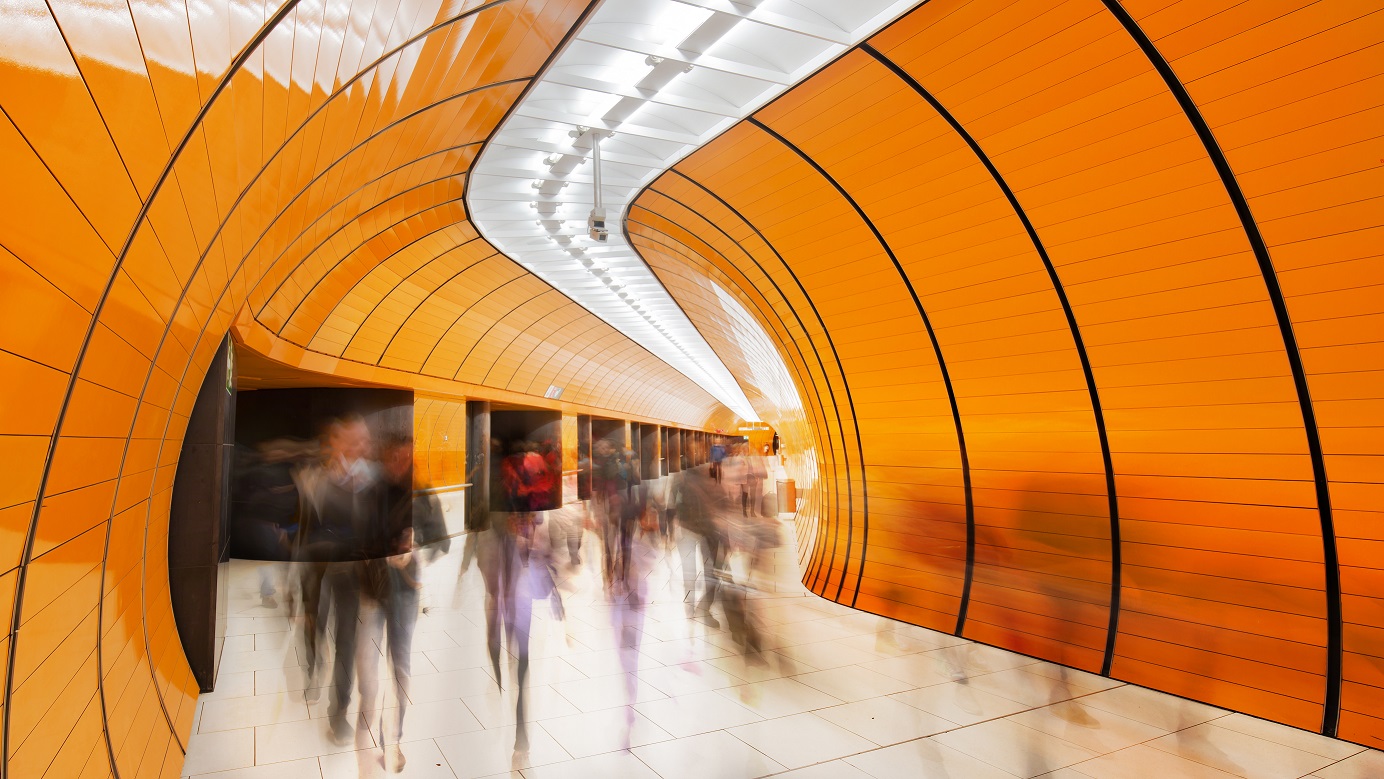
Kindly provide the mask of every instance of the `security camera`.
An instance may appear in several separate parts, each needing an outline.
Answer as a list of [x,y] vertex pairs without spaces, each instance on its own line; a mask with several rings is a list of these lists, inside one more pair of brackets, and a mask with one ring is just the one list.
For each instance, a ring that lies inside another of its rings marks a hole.
[[608,239],[609,232],[606,226],[606,213],[604,208],[593,208],[588,219],[589,236],[594,240],[602,242],[606,242]]

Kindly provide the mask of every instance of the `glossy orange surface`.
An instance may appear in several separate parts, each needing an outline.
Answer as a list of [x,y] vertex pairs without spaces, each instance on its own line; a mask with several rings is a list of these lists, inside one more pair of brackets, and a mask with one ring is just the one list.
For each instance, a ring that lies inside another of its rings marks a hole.
[[[859,47],[688,158],[649,186],[630,213],[633,242],[719,351],[724,322],[705,287],[712,278],[757,319],[789,367],[804,411],[778,419],[789,451],[813,450],[817,475],[799,467],[799,491],[810,485],[799,529],[810,547],[805,581],[824,597],[1041,657],[1313,730],[1332,727],[1333,649],[1340,648],[1339,736],[1369,745],[1384,745],[1384,609],[1380,609],[1381,486],[1378,384],[1383,364],[1379,256],[1384,13],[1366,3],[1124,2],[1133,30],[1105,2],[989,3],[931,0]],[[1335,572],[1339,570],[1340,644],[1331,639]],[[1244,199],[1240,212],[1214,155]],[[1169,77],[1182,86],[1194,110],[1180,104]],[[1258,254],[1247,222],[1263,237]]]
[[[780,435],[804,503],[798,522],[806,581],[826,598],[1014,649],[1313,730],[1336,718],[1341,738],[1384,746],[1384,478],[1381,224],[1384,12],[1365,2],[930,1],[858,48],[656,180],[628,214],[631,239]],[[415,388],[419,478],[437,486],[463,481],[465,396],[688,427],[733,429],[732,415],[690,381],[489,247],[467,221],[466,174],[484,142],[590,3],[585,0],[499,0],[95,5],[17,1],[0,12],[0,443],[0,583],[7,776],[177,776],[198,695],[173,625],[167,574],[168,505],[188,412],[224,334],[280,365],[346,382]],[[1333,575],[1339,580],[1339,707],[1331,712]],[[1244,203],[1239,211],[1197,122],[1211,136]],[[699,451],[683,430],[669,450]],[[561,404],[541,400],[549,385],[564,387]],[[1169,73],[1196,109],[1179,104]],[[933,97],[964,135],[906,79]],[[1111,11],[1124,7],[1138,37]]]
[[7,468],[0,492],[0,600],[17,633],[5,640],[8,776],[178,776],[197,694],[173,624],[167,572],[167,508],[187,417],[217,343],[235,326],[238,341],[283,365],[340,375],[339,383],[382,383],[422,389],[417,418],[420,478],[439,484],[462,481],[461,399],[479,390],[516,403],[564,385],[563,401],[698,426],[730,414],[692,383],[478,240],[461,201],[467,170],[482,144],[588,6],[587,0],[325,3],[100,6],[65,2],[7,4],[0,15],[0,152],[7,172],[0,203],[0,454]]

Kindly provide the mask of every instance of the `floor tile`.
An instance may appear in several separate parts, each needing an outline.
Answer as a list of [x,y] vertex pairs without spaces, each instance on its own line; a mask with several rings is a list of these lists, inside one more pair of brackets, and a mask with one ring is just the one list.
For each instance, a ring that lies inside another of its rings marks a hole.
[[878,745],[809,712],[732,728],[728,732],[788,768],[799,768],[873,749]]
[[[483,725],[476,718],[464,702],[458,698],[407,705],[404,712],[403,732],[405,740],[412,741],[435,738],[483,729]],[[389,729],[390,718],[397,716],[398,708],[388,708],[381,711],[371,712],[365,716],[377,743],[385,743],[379,731],[382,720]],[[386,730],[387,739],[393,738]]]
[[913,686],[906,682],[872,671],[860,666],[847,666],[802,674],[792,677],[797,681],[826,693],[842,701],[849,702],[898,693],[910,690]]
[[675,696],[708,691],[744,684],[744,680],[704,661],[697,661],[673,666],[667,666],[639,672],[639,677],[642,684],[648,684],[666,695]]
[[455,774],[434,741],[427,739],[407,742],[400,745],[405,761],[403,771],[395,772],[392,765],[380,763],[385,752],[379,748],[322,756],[318,759],[324,779],[455,779]]
[[970,725],[1023,711],[1030,707],[1018,702],[975,689],[966,683],[953,682],[948,684],[930,686],[890,696],[891,698],[961,725]]
[[871,775],[847,763],[843,760],[835,760],[774,775],[774,779],[872,779]]
[[637,704],[634,709],[664,730],[678,738],[715,730],[719,730],[762,720],[760,716],[736,701],[711,691]]
[[867,663],[878,659],[874,654],[842,645],[835,642],[820,642],[787,646],[777,649],[780,654],[815,669],[830,669],[862,663]]
[[1214,726],[1231,730],[1336,760],[1342,760],[1366,749],[1356,744],[1327,737],[1296,728],[1237,713],[1217,719]]
[[281,763],[263,765],[209,774],[193,775],[194,779],[204,778],[209,779],[337,779],[333,777],[324,777],[316,758],[309,758]]
[[1006,719],[989,722],[935,736],[933,740],[1024,779],[1036,776],[1097,757],[1097,753]]
[[1315,776],[1325,779],[1377,779],[1384,776],[1384,752],[1373,750],[1362,752],[1316,771]]
[[252,727],[199,734],[189,742],[182,770],[183,775],[206,773],[248,767],[255,764],[255,734]]
[[912,741],[846,758],[844,762],[866,773],[875,779],[1014,779],[1013,775],[928,738]]
[[199,701],[208,701],[252,696],[256,694],[255,685],[255,672],[224,672],[218,673],[215,682],[215,689],[211,692],[203,693],[198,697]]
[[526,779],[659,779],[659,775],[631,752],[611,752],[566,762],[558,763],[522,770],[522,776]]
[[[415,675],[410,681],[409,698],[416,703],[453,698],[463,698],[482,694],[496,689],[497,685],[488,670],[473,668],[423,675]],[[506,678],[506,685],[511,682]]]
[[475,779],[505,772],[513,768],[524,768],[568,761],[571,757],[546,732],[531,723],[527,728],[530,750],[516,761],[515,744],[516,730],[512,727],[472,732],[439,738],[434,741],[459,779]]
[[1180,731],[1150,742],[1148,746],[1213,767],[1231,774],[1267,779],[1296,779],[1334,763],[1336,759],[1322,756],[1217,726],[1214,721]]
[[[462,699],[475,718],[486,728],[508,727],[515,724],[516,712],[516,701],[514,690],[498,691],[493,688],[489,691]],[[540,686],[525,689],[526,718],[531,722],[549,718],[576,714],[579,710],[550,687]]]
[[1010,720],[1101,754],[1122,749],[1166,735],[1166,730],[1086,705],[1079,699],[1011,715]]
[[743,655],[736,655],[706,660],[708,664],[747,682],[759,682],[819,670],[775,650],[763,652],[751,659]]
[[924,687],[956,681],[966,677],[961,673],[955,673],[939,658],[931,653],[907,655],[862,663],[860,667],[906,682],[913,687]]
[[300,665],[300,661],[295,649],[291,646],[286,648],[257,650],[223,654],[218,672],[232,673],[290,667]]
[[1089,761],[1076,764],[1060,772],[1061,779],[1074,775],[1091,779],[1231,779],[1236,775],[1144,745],[1137,745]]
[[291,694],[273,694],[250,697],[210,701],[204,705],[198,732],[206,732],[244,728],[267,724],[309,719],[307,707],[301,699],[295,700]]
[[1169,731],[1181,730],[1227,715],[1226,711],[1215,707],[1132,685],[1126,685],[1082,697],[1082,705],[1101,709]]
[[1024,667],[971,677],[969,683],[974,689],[1015,700],[1030,707],[1040,707],[1100,691],[1100,688],[1086,687],[1070,679],[1065,680],[1052,678],[1039,674],[1031,673]]
[[671,739],[670,734],[630,707],[621,707],[544,720],[539,725],[575,759]]
[[886,746],[927,736],[957,728],[958,724],[888,697],[880,697],[818,710],[815,714],[881,746]]
[[[641,680],[637,674],[619,674],[609,676],[558,683],[550,687],[581,711],[594,711],[669,697]],[[630,702],[631,683],[633,683],[634,700]]]
[[665,665],[674,665],[701,660],[720,658],[733,654],[731,650],[708,642],[700,637],[656,642],[640,646],[638,651]]
[[715,692],[737,702],[767,719],[781,717],[840,704],[840,699],[804,684],[794,679],[783,678],[722,689]]
[[635,748],[632,753],[664,779],[747,779],[782,772],[784,767],[757,750],[723,730]]
[[627,648],[623,649],[611,649],[583,652],[576,652],[566,655],[563,659],[586,677],[595,677],[635,671],[642,673],[651,669],[662,667],[664,664],[647,655]]
[[308,720],[264,725],[255,728],[255,756],[257,764],[281,762],[337,753],[354,751],[375,746],[375,742],[369,730],[359,718],[354,718],[350,722],[355,736],[343,744],[336,744],[329,735],[328,720]]

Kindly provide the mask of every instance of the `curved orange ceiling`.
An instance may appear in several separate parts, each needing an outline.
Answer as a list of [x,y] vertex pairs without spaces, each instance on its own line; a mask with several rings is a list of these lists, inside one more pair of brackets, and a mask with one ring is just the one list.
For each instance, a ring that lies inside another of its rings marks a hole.
[[1018,2],[994,4],[931,0],[658,178],[630,209],[630,236],[676,297],[696,303],[685,278],[716,277],[773,337],[804,399],[803,429],[821,472],[802,523],[813,543],[805,581],[824,597],[1067,664],[1372,745],[1384,744],[1384,616],[1378,596],[1379,490],[1379,322],[1380,106],[1384,14],[1362,3]]

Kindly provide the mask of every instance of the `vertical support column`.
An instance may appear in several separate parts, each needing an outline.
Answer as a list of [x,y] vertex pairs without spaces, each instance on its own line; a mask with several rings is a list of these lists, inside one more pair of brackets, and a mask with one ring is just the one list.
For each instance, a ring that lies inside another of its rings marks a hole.
[[628,448],[633,453],[631,467],[637,471],[638,479],[642,483],[647,477],[644,472],[642,451],[643,443],[642,426],[639,422],[630,421],[628,425]]
[[577,479],[577,496],[579,500],[591,500],[592,486],[592,427],[590,415],[577,415],[577,422],[578,474]]
[[644,480],[659,479],[662,475],[660,468],[659,449],[659,427],[651,424],[640,425],[641,435],[641,469]]
[[491,421],[490,403],[486,401],[468,401],[466,403],[466,480],[471,485],[467,488],[465,525],[468,531],[475,532],[489,528],[490,495]]

